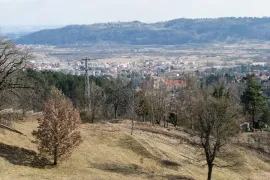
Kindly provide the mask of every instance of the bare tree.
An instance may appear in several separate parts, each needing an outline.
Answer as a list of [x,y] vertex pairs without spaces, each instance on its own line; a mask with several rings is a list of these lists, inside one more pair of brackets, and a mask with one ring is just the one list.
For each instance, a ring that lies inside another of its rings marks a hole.
[[146,94],[149,96],[151,96],[150,100],[151,104],[152,108],[151,106],[152,111],[151,114],[153,120],[153,124],[155,121],[155,123],[160,125],[163,120],[164,122],[164,119],[167,114],[168,94],[165,88],[161,88],[156,90],[154,89]]
[[90,88],[90,109],[91,119],[91,123],[94,123],[94,120],[97,119],[100,113],[100,109],[102,105],[104,98],[104,94],[103,89],[95,84],[95,82],[92,82]]
[[145,122],[146,118],[150,113],[150,109],[151,107],[150,102],[145,90],[141,90],[143,91],[137,92],[134,104],[135,107],[135,111],[138,116],[143,118],[143,122]]
[[0,39],[0,91],[16,89],[17,88],[24,88],[29,87],[24,85],[24,80],[20,74],[23,69],[25,69],[28,60],[32,58],[32,54],[27,51],[21,48],[18,48],[15,44],[11,42],[6,39]]
[[207,163],[208,167],[208,180],[211,180],[213,167],[215,165],[214,161],[221,149],[228,141],[232,136],[234,136],[237,130],[236,120],[239,114],[238,107],[228,95],[228,94],[221,95],[217,98],[213,97],[209,92],[204,92],[202,96],[195,101],[194,102],[194,106],[197,112],[195,118],[196,119],[195,128],[201,140],[201,146],[204,150]]
[[2,108],[9,107],[13,107],[17,103],[16,100],[18,100],[19,95],[21,96],[18,92],[19,89],[23,89],[27,88],[27,90],[30,86],[27,83],[26,79],[28,79],[24,77],[23,69],[24,70],[27,64],[27,61],[31,59],[32,57],[31,53],[25,49],[19,47],[13,43],[6,39],[0,39],[0,100],[0,109]]
[[136,117],[136,94],[135,90],[131,90],[130,97],[129,95],[128,111],[129,117],[131,120],[131,135],[133,135],[134,125],[134,121]]
[[82,139],[79,131],[77,130],[81,122],[79,112],[73,108],[72,102],[63,95],[60,91],[56,89],[52,89],[51,93],[51,97],[49,99],[45,104],[44,111],[44,119],[39,119],[38,124],[39,122],[38,130],[33,132],[33,135],[36,137],[40,153],[52,156],[54,161],[54,165],[57,165],[58,159],[71,154],[72,150],[81,143]]
[[185,125],[186,126],[192,130],[194,129],[194,114],[196,111],[195,107],[194,107],[192,102],[196,99],[197,99],[199,89],[198,91],[198,89],[197,85],[196,78],[192,76],[186,76],[185,81],[186,79],[186,87],[178,90],[176,93],[174,98],[175,98],[178,103],[179,104],[176,104],[177,109],[177,113],[180,120],[182,120],[181,125]]
[[110,85],[107,89],[106,91],[107,101],[106,99],[107,104],[112,104],[113,108],[114,115],[114,119],[118,119],[118,113],[120,108],[126,107],[127,103],[128,105],[127,99],[128,101],[128,93],[129,89],[126,87],[128,86],[119,76],[117,79],[112,81]]

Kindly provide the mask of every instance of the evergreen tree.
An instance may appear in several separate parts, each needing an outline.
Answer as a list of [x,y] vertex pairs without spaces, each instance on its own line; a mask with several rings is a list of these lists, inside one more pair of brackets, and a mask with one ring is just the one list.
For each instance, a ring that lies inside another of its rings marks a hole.
[[255,75],[253,74],[254,75],[249,75],[244,79],[246,82],[246,88],[243,93],[241,97],[241,101],[242,103],[244,108],[244,112],[249,114],[251,117],[253,128],[259,128],[259,121],[263,121],[262,120],[267,118],[263,117],[268,114],[265,114],[267,107],[267,100],[266,96],[263,95],[262,91],[263,91],[262,87],[255,79]]

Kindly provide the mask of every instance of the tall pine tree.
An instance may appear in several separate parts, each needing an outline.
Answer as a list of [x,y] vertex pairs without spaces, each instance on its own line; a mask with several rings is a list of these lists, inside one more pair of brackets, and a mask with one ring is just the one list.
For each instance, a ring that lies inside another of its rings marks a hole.
[[244,79],[246,83],[246,87],[241,97],[241,101],[243,105],[245,113],[248,113],[251,117],[253,128],[260,128],[259,125],[261,123],[258,123],[264,119],[265,119],[265,113],[267,108],[267,97],[263,94],[263,90],[261,85],[255,80],[255,75],[253,74],[254,75],[249,75]]

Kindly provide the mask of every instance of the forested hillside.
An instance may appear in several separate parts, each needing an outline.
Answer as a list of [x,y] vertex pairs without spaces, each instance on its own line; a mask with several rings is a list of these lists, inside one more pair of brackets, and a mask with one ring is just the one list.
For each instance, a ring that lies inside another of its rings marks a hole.
[[269,29],[270,25],[270,18],[235,18],[204,19],[177,19],[165,22],[161,22],[148,24],[136,21],[128,22],[109,23],[86,25],[73,25],[58,29],[44,30],[27,35],[19,39],[17,42],[23,44],[47,44],[56,45],[82,43],[90,43],[109,42],[123,44],[149,45],[151,44],[168,45],[172,45],[190,43],[207,43],[216,41],[221,42],[233,43],[242,40],[270,40],[270,33]]

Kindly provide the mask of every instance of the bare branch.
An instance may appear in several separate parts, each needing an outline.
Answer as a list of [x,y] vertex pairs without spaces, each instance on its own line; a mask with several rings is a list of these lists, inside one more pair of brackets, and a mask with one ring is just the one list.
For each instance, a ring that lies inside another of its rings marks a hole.
[[[0,91],[1,91],[13,88],[18,88],[26,86],[27,85],[23,85],[23,81],[21,77],[18,73],[23,70],[24,70],[27,64],[27,61],[33,57],[30,52],[24,49],[17,47],[15,44],[11,42],[6,39],[0,39]],[[18,84],[22,84],[20,85],[18,87]]]

